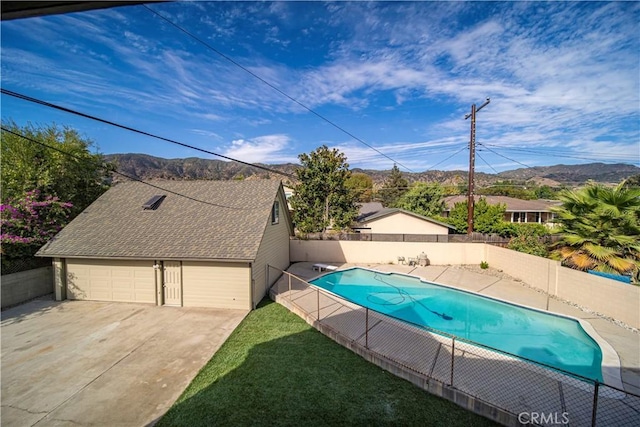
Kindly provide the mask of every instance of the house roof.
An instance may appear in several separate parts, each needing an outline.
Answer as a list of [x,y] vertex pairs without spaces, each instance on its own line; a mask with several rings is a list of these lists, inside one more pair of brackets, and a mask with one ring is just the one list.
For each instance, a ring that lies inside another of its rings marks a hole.
[[[141,182],[126,182],[115,185],[93,203],[37,252],[37,256],[100,258],[236,260],[254,261],[266,227],[271,224],[270,216],[272,207],[277,196],[280,192],[284,201],[280,180],[248,180],[244,181],[154,181],[153,184],[170,191],[164,191]],[[167,195],[155,209],[143,209],[143,205],[155,195]],[[279,209],[285,216],[290,235],[293,231],[287,209]]]
[[[526,200],[503,196],[483,196],[475,195],[474,199],[476,203],[481,197],[486,199],[487,203],[494,205],[499,204],[505,204],[507,212],[551,212],[551,207],[555,206],[560,202],[549,200]],[[463,195],[459,195],[455,196],[449,196],[444,198],[447,210],[451,210],[456,203],[467,201],[467,196]]]
[[360,222],[362,219],[381,211],[385,209],[382,204],[383,203],[377,202],[367,202],[359,205],[359,212],[356,221]]
[[455,229],[455,227],[428,217],[411,212],[403,209],[395,208],[384,208],[380,202],[373,202],[371,203],[365,203],[360,206],[360,214],[357,219],[358,224],[364,224],[395,214],[402,213],[436,224],[452,229]]

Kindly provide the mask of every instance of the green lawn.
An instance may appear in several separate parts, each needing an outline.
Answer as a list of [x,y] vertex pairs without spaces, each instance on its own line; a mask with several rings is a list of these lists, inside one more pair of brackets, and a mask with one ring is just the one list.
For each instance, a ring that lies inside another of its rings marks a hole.
[[206,426],[287,425],[291,426],[374,425],[396,425],[487,426],[495,424],[486,419],[464,410],[452,403],[429,394],[406,381],[398,378],[370,363],[321,334],[279,304],[264,300],[257,310],[252,311],[202,370],[160,422],[158,426]]

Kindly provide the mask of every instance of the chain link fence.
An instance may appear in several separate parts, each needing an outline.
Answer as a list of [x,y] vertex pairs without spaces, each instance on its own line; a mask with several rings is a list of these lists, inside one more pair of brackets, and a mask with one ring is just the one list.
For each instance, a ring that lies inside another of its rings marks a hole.
[[640,424],[640,396],[584,377],[454,336],[419,325],[415,325],[352,303],[323,289],[313,286],[301,278],[268,265],[282,275],[269,291],[275,299],[284,301],[334,333],[378,356],[392,361],[409,371],[464,393],[512,415],[520,424],[551,425],[635,427]]
[[7,259],[3,255],[1,263],[1,275],[6,275],[39,268],[45,267],[53,265],[50,258],[33,257],[14,259]]

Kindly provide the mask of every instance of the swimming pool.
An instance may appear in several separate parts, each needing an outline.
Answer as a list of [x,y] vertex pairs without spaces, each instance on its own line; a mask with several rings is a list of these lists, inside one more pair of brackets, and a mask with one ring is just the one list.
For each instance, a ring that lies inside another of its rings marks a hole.
[[586,333],[577,320],[534,310],[451,288],[422,281],[415,277],[392,273],[383,273],[360,268],[354,268],[326,274],[310,282],[355,303],[408,322],[440,331],[471,341],[573,373],[585,377],[602,382],[602,352],[598,344]]

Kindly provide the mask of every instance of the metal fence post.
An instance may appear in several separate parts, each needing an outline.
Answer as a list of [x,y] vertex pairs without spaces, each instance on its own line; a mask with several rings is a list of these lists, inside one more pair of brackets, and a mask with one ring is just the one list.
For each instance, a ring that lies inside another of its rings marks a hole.
[[321,318],[320,313],[320,293],[319,288],[316,288],[317,294],[317,318],[319,322]]
[[451,362],[450,383],[450,386],[453,386],[454,370],[454,365],[455,345],[455,335],[452,339],[452,343]]
[[289,294],[289,298],[290,302],[292,300],[291,295],[291,276],[292,275],[288,274],[288,280]]
[[369,322],[369,309],[368,307],[364,308],[366,309],[365,330],[365,348],[369,349],[368,348],[368,340]]
[[599,384],[598,380],[596,380],[594,386],[594,395],[592,413],[592,424],[591,422],[592,427],[596,427],[597,406],[599,390]]

